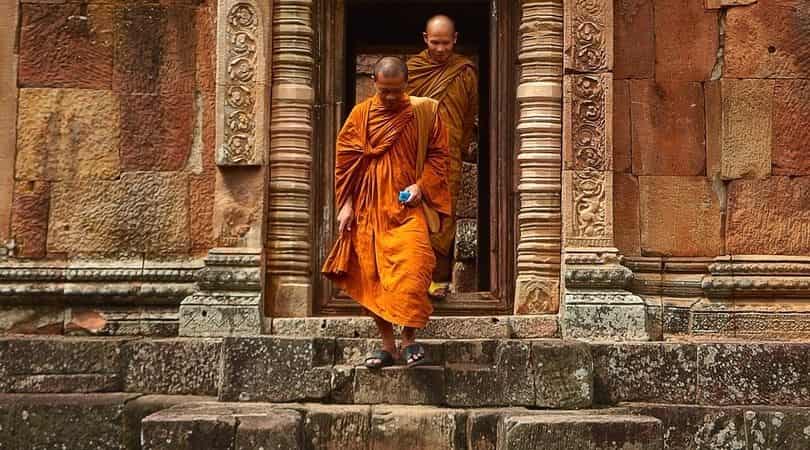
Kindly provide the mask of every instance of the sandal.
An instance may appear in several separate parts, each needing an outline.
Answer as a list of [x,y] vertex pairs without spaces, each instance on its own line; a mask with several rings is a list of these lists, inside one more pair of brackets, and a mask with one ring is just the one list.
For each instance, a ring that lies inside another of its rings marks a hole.
[[450,291],[450,283],[446,282],[438,282],[432,281],[429,287],[428,292],[428,296],[435,301],[441,301],[445,299],[449,295]]
[[407,368],[418,366],[427,363],[426,354],[424,347],[420,343],[415,343],[409,345],[405,347],[403,353],[405,364]]
[[395,363],[393,356],[391,353],[385,350],[378,350],[368,355],[365,360],[364,364],[366,368],[373,369],[378,369],[394,365]]

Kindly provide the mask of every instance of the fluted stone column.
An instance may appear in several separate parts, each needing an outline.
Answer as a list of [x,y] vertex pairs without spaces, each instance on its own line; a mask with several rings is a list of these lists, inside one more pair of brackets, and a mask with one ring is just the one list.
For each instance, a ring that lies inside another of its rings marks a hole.
[[631,271],[622,265],[613,238],[612,153],[612,105],[613,35],[613,0],[567,0],[565,6],[565,74],[564,81],[565,101],[563,150],[564,158],[563,182],[565,291],[562,319],[563,332],[567,337],[628,340],[649,340],[651,332],[644,300],[625,290],[633,276]]
[[563,0],[522,0],[521,5],[521,21],[519,47],[520,77],[517,95],[519,106],[519,119],[517,130],[519,141],[519,152],[517,157],[519,182],[518,186],[519,204],[517,219],[519,229],[517,249],[517,274],[515,294],[515,314],[556,313],[559,307],[560,285],[561,223],[562,84],[563,68],[562,62],[563,40]]
[[313,83],[313,55],[312,0],[275,0],[273,23],[273,57],[270,154],[269,159],[270,176],[267,215],[267,277],[269,301],[275,316],[308,316],[312,309],[312,213],[312,123],[314,96]]

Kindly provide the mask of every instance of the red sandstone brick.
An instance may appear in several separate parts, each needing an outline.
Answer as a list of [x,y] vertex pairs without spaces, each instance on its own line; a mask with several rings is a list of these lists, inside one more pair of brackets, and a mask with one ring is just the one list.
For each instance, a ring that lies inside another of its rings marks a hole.
[[675,81],[631,80],[630,85],[632,129],[632,155],[633,173],[637,175],[674,175],[693,176],[705,174],[706,160],[703,88],[700,83]]
[[215,192],[215,184],[214,173],[204,175],[194,175],[190,177],[189,200],[190,231],[191,241],[191,250],[193,254],[203,254],[215,246],[213,227],[213,215]]
[[23,3],[21,9],[21,26],[19,38],[19,84],[24,87],[69,87],[93,89],[109,89],[111,85],[113,66],[113,10],[108,6],[77,4],[33,4]]
[[729,8],[726,19],[725,36],[725,61],[724,76],[738,78],[806,78],[810,70],[810,3],[806,0],[760,0],[756,3],[745,7]]
[[650,78],[654,77],[655,56],[654,13],[653,0],[614,0],[614,76],[619,79],[634,78]]
[[216,63],[217,47],[216,24],[216,6],[212,7],[209,6],[197,8],[195,15],[196,39],[196,80],[198,89],[204,92],[215,93],[216,75]]
[[726,235],[727,251],[731,254],[764,254],[805,255],[810,254],[810,177],[772,177],[762,180],[737,180],[730,183],[728,194],[728,213]]
[[42,258],[46,256],[46,248],[50,198],[50,183],[46,182],[33,181],[29,182],[24,181],[15,183],[11,229],[12,235],[16,242],[19,256],[29,258]]
[[192,92],[195,81],[195,68],[196,36],[194,10],[186,7],[164,7],[152,5],[136,5],[119,8],[116,18],[116,47],[113,86],[116,90],[135,93],[180,92]]
[[709,79],[716,60],[719,41],[718,13],[714,10],[706,10],[701,0],[655,0],[655,56],[656,60],[655,75],[656,80],[670,80],[701,81]]
[[630,174],[615,173],[613,177],[613,221],[615,245],[622,254],[629,256],[637,256],[641,254],[640,239],[639,194],[639,183],[637,177]]
[[810,149],[808,145],[810,141],[810,109],[810,80],[779,80],[775,82],[773,106],[773,147],[772,151],[773,173],[777,175],[810,175]]
[[191,150],[194,122],[194,102],[191,94],[164,95],[160,94],[122,94],[121,99],[121,161],[123,170],[180,170],[185,166]]
[[630,83],[626,80],[614,80],[613,85],[614,89],[613,104],[613,170],[616,172],[630,172],[632,168],[632,143],[630,105]]
[[640,196],[641,249],[644,256],[715,256],[724,254],[724,249],[721,226],[721,205],[720,194],[714,190],[711,182],[705,177],[644,176],[639,178]]

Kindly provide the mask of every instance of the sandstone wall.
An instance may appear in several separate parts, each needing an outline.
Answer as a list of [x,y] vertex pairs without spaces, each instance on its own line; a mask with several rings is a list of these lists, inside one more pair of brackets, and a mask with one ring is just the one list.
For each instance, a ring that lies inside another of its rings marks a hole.
[[[143,0],[123,2],[112,0],[66,0],[61,2],[23,1],[0,16],[15,18],[14,9],[19,8],[16,51],[19,63],[16,81],[19,103],[16,130],[16,157],[6,155],[14,146],[5,133],[0,144],[0,161],[13,161],[13,201],[10,224],[0,215],[0,238],[15,240],[17,256],[25,258],[56,258],[82,256],[122,256],[137,255],[149,258],[200,255],[213,246],[213,214],[214,186],[216,2],[212,0]],[[11,36],[3,23],[4,39],[0,54],[5,111],[7,89],[5,61],[10,61],[5,39]],[[0,212],[6,190],[0,168]],[[4,125],[8,117],[2,111],[0,119]]]
[[615,0],[614,165],[615,232],[617,244],[624,255],[688,257],[746,254],[810,255],[810,153],[807,148],[810,130],[810,2],[798,0]]

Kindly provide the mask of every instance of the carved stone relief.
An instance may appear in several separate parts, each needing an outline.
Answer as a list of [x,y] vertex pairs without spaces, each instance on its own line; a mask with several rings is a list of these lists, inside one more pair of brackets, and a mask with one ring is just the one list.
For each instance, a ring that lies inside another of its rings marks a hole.
[[613,10],[612,3],[604,0],[571,0],[566,2],[566,58],[565,65],[567,70],[578,72],[600,72],[612,69],[613,37]]
[[261,77],[263,71],[259,68],[263,61],[265,43],[262,22],[262,11],[252,2],[240,1],[238,2],[224,2],[219,8],[227,8],[227,12],[224,16],[220,12],[220,18],[224,23],[220,25],[219,54],[219,67],[220,77],[217,88],[219,98],[218,129],[217,164],[221,166],[240,165],[261,165],[263,161],[263,139],[262,134],[265,130],[261,123],[264,109],[260,107],[261,99],[267,97]]

